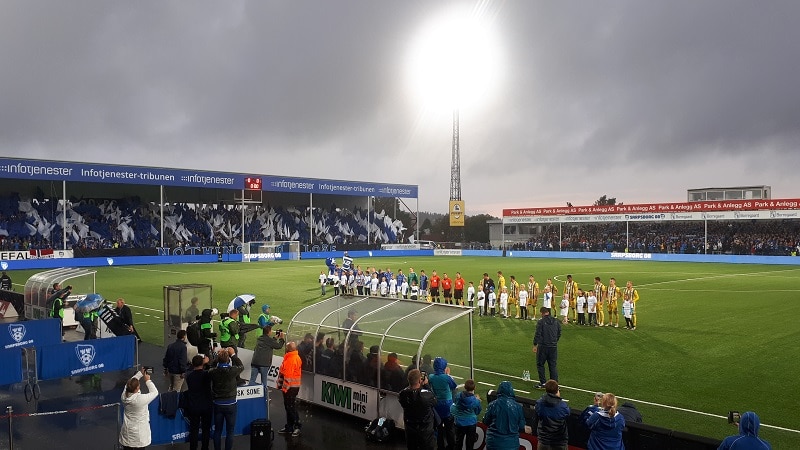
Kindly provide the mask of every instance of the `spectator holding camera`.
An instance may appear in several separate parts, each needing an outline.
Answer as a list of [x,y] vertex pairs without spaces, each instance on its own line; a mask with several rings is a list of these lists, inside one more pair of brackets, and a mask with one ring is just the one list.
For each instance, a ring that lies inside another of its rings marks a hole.
[[260,374],[261,378],[261,383],[264,388],[265,397],[269,400],[269,391],[267,385],[267,375],[272,363],[274,349],[282,349],[285,343],[283,332],[279,330],[275,336],[272,335],[272,327],[268,325],[262,328],[263,334],[257,338],[251,364],[251,373],[249,381],[250,384],[255,384],[257,376]]
[[436,438],[434,433],[435,421],[435,416],[433,408],[437,402],[436,398],[429,388],[427,377],[417,369],[413,369],[408,374],[408,380],[409,386],[403,389],[399,395],[399,402],[404,411],[404,420],[407,446],[408,450],[433,450],[436,445]]
[[734,421],[732,422],[739,427],[739,434],[726,437],[719,446],[717,450],[771,450],[772,448],[768,442],[758,437],[758,433],[760,426],[760,420],[757,414],[751,411],[747,411],[741,416],[738,422]]
[[[150,374],[146,368],[141,368],[127,383],[121,395],[121,402],[124,408],[123,422],[120,432],[119,442],[125,450],[148,447],[151,442],[151,431],[149,421],[149,413],[148,404],[158,397],[158,390],[150,378]],[[146,384],[148,393],[141,392],[141,379]]]

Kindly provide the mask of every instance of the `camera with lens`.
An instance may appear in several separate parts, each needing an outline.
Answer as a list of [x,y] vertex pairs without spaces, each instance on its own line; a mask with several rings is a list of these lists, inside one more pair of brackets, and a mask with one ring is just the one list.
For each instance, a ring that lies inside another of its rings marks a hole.
[[154,370],[154,367],[150,366],[143,366],[144,372],[144,373],[148,375],[152,375]]
[[284,330],[282,329],[279,329],[275,330],[275,335],[278,336],[282,336],[284,332]]
[[738,424],[740,422],[741,416],[739,411],[735,411],[731,410],[728,414],[728,423],[730,424],[734,424],[734,423]]

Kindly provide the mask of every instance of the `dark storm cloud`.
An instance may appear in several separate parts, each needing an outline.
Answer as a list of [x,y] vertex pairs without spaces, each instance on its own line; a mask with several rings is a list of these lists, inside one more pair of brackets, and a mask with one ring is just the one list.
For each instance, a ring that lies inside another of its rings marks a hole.
[[[445,210],[448,197],[451,118],[427,115],[412,101],[403,73],[410,41],[426,20],[446,3],[425,1],[382,2],[350,1],[213,2],[6,1],[0,15],[0,99],[0,155],[212,169],[420,184],[420,209]],[[598,2],[479,2],[500,32],[506,66],[501,90],[481,111],[462,111],[462,187],[469,211],[499,213],[501,207],[589,203],[605,193],[627,202],[681,201],[686,188],[714,185],[772,184],[776,196],[799,196],[789,178],[799,159],[800,91],[795,86],[800,66],[796,20],[800,15],[800,2],[689,1],[662,2],[620,1]]]

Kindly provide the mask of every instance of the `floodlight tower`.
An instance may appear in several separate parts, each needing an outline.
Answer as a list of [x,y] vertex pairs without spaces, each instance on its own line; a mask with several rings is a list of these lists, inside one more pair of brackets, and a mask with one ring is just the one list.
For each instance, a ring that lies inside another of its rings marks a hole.
[[453,112],[453,134],[451,164],[450,199],[449,204],[449,212],[451,232],[454,226],[457,230],[456,235],[460,243],[464,241],[464,223],[465,219],[464,210],[464,203],[461,197],[460,157],[460,139],[459,134],[460,130],[459,121],[459,111],[456,107]]
[[461,189],[460,166],[459,120],[459,110],[454,108],[453,115],[453,134],[452,145],[451,168],[450,193],[450,200],[461,200]]

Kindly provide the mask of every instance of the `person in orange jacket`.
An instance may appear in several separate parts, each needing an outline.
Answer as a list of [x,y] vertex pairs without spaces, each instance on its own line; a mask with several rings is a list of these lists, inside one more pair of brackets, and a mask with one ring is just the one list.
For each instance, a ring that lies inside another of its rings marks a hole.
[[296,399],[301,385],[302,367],[302,361],[298,353],[296,342],[292,341],[286,344],[286,350],[283,361],[280,367],[277,383],[278,387],[282,390],[287,420],[287,424],[278,432],[282,434],[290,434],[293,436],[299,436],[301,426],[296,406]]

